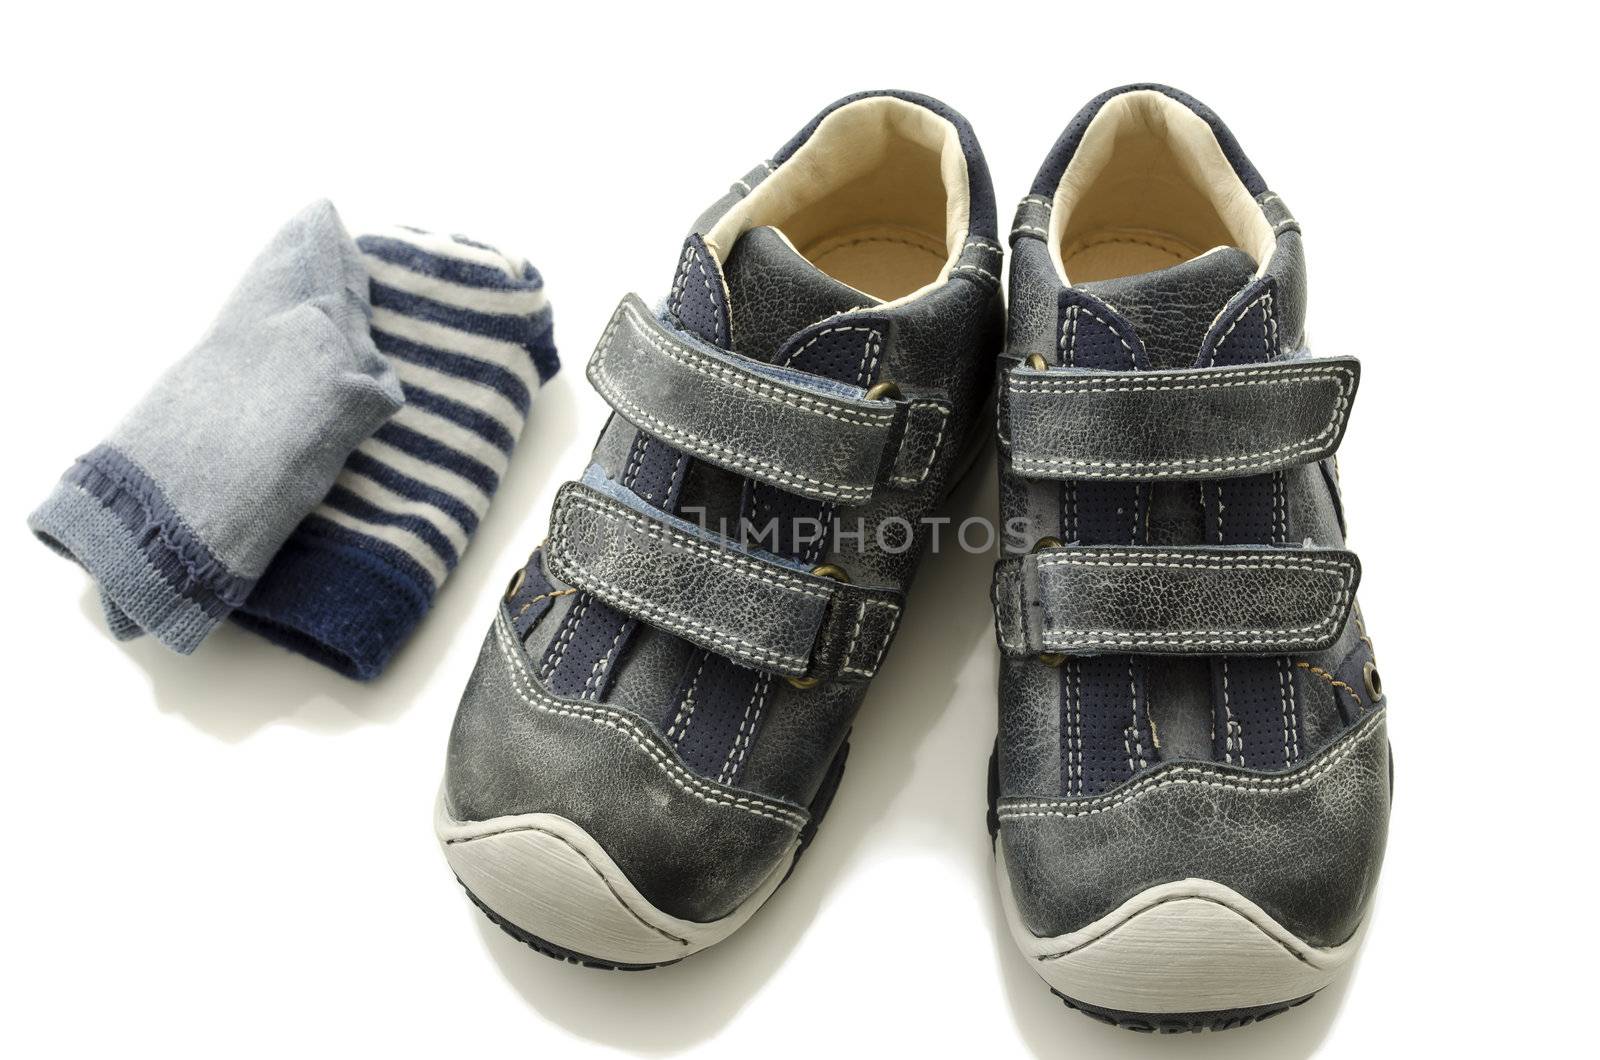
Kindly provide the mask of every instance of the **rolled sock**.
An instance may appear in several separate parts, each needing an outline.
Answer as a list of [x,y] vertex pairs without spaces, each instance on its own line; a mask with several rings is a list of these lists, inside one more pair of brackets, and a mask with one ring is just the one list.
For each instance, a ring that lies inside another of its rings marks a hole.
[[404,401],[400,382],[371,339],[367,275],[361,257],[330,202],[315,202],[284,226],[250,267],[200,344],[166,373],[106,440],[75,462],[28,523],[44,543],[83,565],[99,585],[109,627],[120,638],[149,633],[177,652],[191,653],[216,624],[241,604],[297,525],[327,494],[352,450],[390,417]]
[[371,333],[378,349],[391,359],[407,403],[352,454],[322,504],[300,525],[234,617],[240,624],[352,677],[365,680],[379,674],[428,609],[486,511],[522,430],[534,393],[559,368],[542,278],[529,263],[462,237],[398,229],[357,239],[370,275]]

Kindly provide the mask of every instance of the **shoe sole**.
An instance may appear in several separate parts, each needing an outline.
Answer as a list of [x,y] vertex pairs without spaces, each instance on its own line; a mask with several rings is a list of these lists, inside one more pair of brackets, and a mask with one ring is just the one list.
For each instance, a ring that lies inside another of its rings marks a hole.
[[673,964],[728,937],[754,914],[787,878],[810,843],[837,790],[848,753],[848,741],[840,748],[810,808],[811,818],[787,854],[749,898],[727,916],[711,922],[687,921],[660,910],[644,897],[594,838],[571,820],[552,814],[513,815],[480,822],[460,822],[449,816],[442,790],[435,809],[435,830],[445,858],[472,902],[501,930],[545,956],[586,967],[623,971],[645,970]]
[[995,840],[997,882],[1008,927],[1032,967],[1069,1006],[1101,1020],[1132,1030],[1175,1032],[1225,1029],[1257,1022],[1304,1002],[1328,985],[1359,949],[1363,929],[1337,947],[1318,947],[1306,943],[1247,898],[1223,884],[1203,879],[1186,879],[1149,888],[1078,931],[1046,939],[1031,934],[1017,911],[1005,862],[1003,840]]

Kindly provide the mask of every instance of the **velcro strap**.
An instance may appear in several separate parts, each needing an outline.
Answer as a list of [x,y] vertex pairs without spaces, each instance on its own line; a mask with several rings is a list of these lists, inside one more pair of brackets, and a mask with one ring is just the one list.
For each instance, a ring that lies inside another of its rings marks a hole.
[[1141,480],[1216,479],[1254,475],[1318,461],[1335,452],[1342,438],[1359,379],[1359,362],[1353,358],[1317,358],[1247,366],[1152,372],[1108,372],[1068,369],[1014,368],[1006,374],[1007,430],[1013,467],[1021,475],[1044,478]]
[[633,425],[700,459],[785,490],[819,500],[853,504],[867,501],[881,486],[914,487],[927,478],[944,443],[951,406],[941,399],[866,400],[861,389],[728,353],[664,325],[636,295],[624,297],[601,338],[587,368],[588,378],[609,404]]
[[1194,655],[1275,655],[1322,650],[1334,643],[1346,624],[1361,573],[1355,554],[1341,550],[1252,548],[1144,548],[1064,546],[998,562],[993,591],[997,633],[1002,650],[1011,655],[1120,653]]
[[558,492],[544,553],[547,569],[558,579],[588,592],[618,610],[742,664],[790,676],[862,681],[874,675],[898,626],[902,603],[896,591],[856,586],[806,572],[742,549],[727,539],[660,512],[642,510],[584,483],[568,482]]

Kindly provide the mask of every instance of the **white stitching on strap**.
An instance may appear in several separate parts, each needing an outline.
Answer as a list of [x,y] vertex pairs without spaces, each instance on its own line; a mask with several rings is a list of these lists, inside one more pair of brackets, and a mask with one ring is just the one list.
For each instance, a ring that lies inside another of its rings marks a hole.
[[[718,453],[717,459],[735,469],[800,490],[847,502],[857,502],[871,499],[873,488],[838,483],[788,471],[773,463],[744,455],[734,449],[689,431],[677,428],[650,414],[621,394],[604,368],[604,359],[611,353],[611,342],[625,312],[633,313],[632,306],[623,305],[603,336],[595,358],[593,379],[600,393],[628,419],[675,443]],[[819,411],[833,407],[802,395],[791,395],[772,386],[772,391],[785,394],[785,398],[757,397],[848,424],[873,427],[886,426],[893,422],[894,413],[868,413],[845,409]],[[730,379],[731,384],[754,393],[769,384],[745,380],[731,369],[702,370],[689,364],[690,369],[706,375],[728,372],[739,380]],[[669,357],[682,361],[646,330],[643,336]],[[817,403],[817,409],[805,409],[796,401]],[[874,331],[865,328],[840,329]]]
[[1278,570],[1296,573],[1334,574],[1338,577],[1339,590],[1330,603],[1328,613],[1314,623],[1305,626],[1270,629],[1183,629],[1145,632],[1116,629],[1087,629],[1072,627],[1047,630],[1043,639],[1046,651],[1088,645],[1127,647],[1159,645],[1187,646],[1272,645],[1299,634],[1323,634],[1338,627],[1347,607],[1354,581],[1354,567],[1342,561],[1309,556],[1299,557],[1208,556],[1200,553],[1172,552],[1170,560],[1151,559],[1149,553],[1042,554],[1034,561],[1039,568],[1054,566],[1214,570]]
[[[1286,376],[1295,382],[1333,382],[1340,393],[1330,412],[1330,420],[1317,434],[1269,449],[1223,457],[1178,458],[1156,461],[1125,461],[1089,460],[1059,457],[1013,457],[1020,472],[1058,467],[1123,469],[1119,471],[1087,471],[1079,477],[1110,477],[1133,470],[1187,467],[1249,470],[1323,450],[1323,442],[1338,433],[1351,405],[1355,376],[1353,371],[1342,366],[1330,366],[1324,371],[1297,371],[1284,367],[1215,374],[1216,382],[1147,386],[1116,386],[1129,380],[1064,379],[1060,380],[1008,378],[1008,389],[1012,394],[1041,393],[1102,393],[1107,394],[1216,389],[1270,385],[1276,377]],[[1150,376],[1152,380],[1185,378],[1180,376]]]
[[[667,537],[672,547],[685,549],[702,555],[714,562],[743,568],[745,576],[800,594],[826,601],[832,597],[832,580],[788,573],[774,564],[761,562],[695,538],[670,526],[655,522],[620,505],[612,506],[583,494],[568,492],[563,497],[563,504],[580,506],[605,517],[621,518],[636,527],[636,531],[647,537]],[[563,512],[558,529],[565,531],[567,513]]]
[[[840,671],[865,677],[873,677],[877,671],[902,614],[901,606],[891,601],[863,599],[848,644],[841,662]],[[863,667],[854,664],[854,654],[866,617],[868,607],[886,608],[890,613],[887,629],[877,639],[877,648],[871,662]]]
[[694,552],[734,573],[768,586],[826,603],[832,596],[831,586],[822,578],[815,587],[792,575],[769,571],[747,558],[732,555],[660,524],[654,524],[629,512],[609,510],[582,495],[565,493],[549,541],[549,556],[554,563],[588,578],[590,592],[609,593],[651,622],[693,640],[709,642],[711,646],[744,659],[781,668],[803,671],[810,661],[802,656],[775,650],[690,617],[651,600],[595,572],[571,549],[569,524],[573,509],[583,508],[605,517],[619,517],[634,524],[641,535],[665,540],[669,547]]
[[914,486],[926,481],[939,454],[952,410],[941,402],[931,401],[911,402],[907,417],[907,426],[909,431],[911,419],[910,408],[931,408],[940,415],[939,425],[925,461],[918,475],[893,475],[888,480],[891,484],[904,487]]
[[[724,379],[730,386],[747,391],[759,399],[824,416],[842,423],[866,426],[888,426],[894,422],[895,412],[850,407],[843,402],[797,392],[792,389],[754,377],[752,373],[740,371],[736,366],[721,363],[685,345],[675,343],[655,333],[634,306],[624,302],[603,335],[597,350],[597,360],[603,362],[605,357],[614,352],[611,342],[624,314],[638,322],[641,336],[666,357],[684,365],[697,374]],[[808,346],[827,334],[837,331],[856,331],[873,332],[877,329],[859,327],[826,328],[812,339]]]

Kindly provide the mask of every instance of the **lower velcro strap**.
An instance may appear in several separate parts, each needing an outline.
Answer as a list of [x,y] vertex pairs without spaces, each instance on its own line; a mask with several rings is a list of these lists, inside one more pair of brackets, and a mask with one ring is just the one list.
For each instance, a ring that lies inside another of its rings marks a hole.
[[898,626],[901,605],[898,592],[857,586],[797,568],[669,515],[635,505],[592,484],[569,481],[558,492],[544,554],[547,569],[554,577],[588,592],[616,609],[748,667],[790,676],[830,680],[864,680],[874,675]]
[[999,561],[992,593],[1000,648],[1010,655],[1061,654],[1275,655],[1322,650],[1333,644],[1346,624],[1360,577],[1360,563],[1352,552],[1330,549],[1106,547],[1064,546]]

